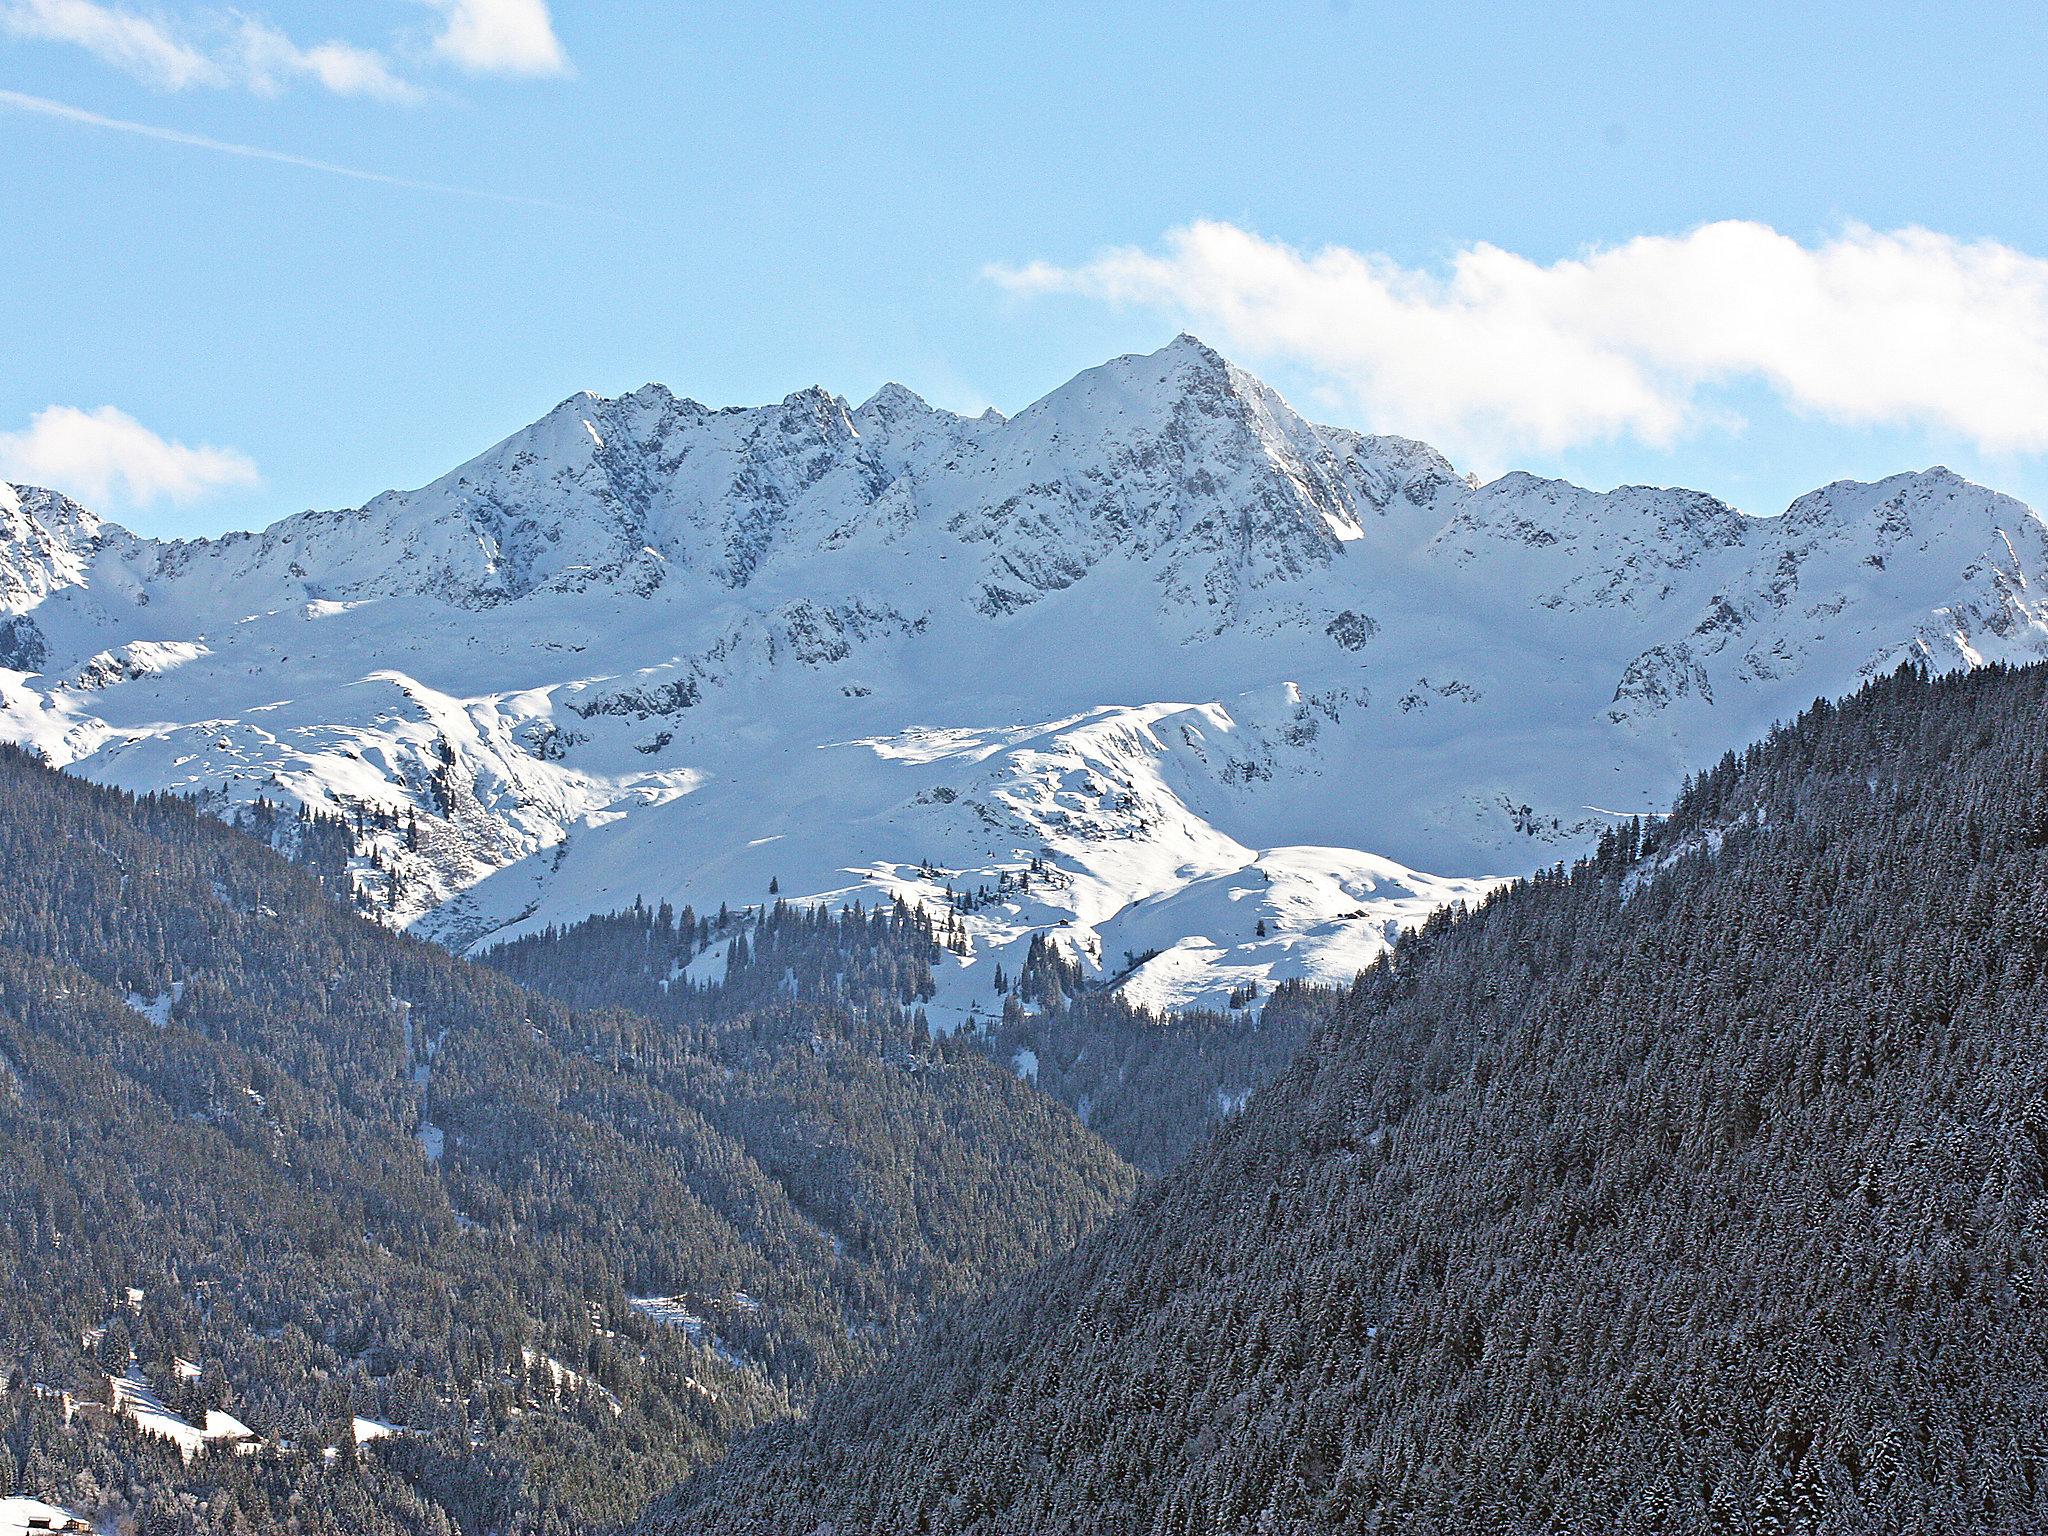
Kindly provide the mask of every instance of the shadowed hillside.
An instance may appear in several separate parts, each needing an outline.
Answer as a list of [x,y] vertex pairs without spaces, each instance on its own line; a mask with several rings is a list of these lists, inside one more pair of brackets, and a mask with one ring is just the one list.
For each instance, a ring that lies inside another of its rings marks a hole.
[[[1135,1173],[1065,1110],[974,1053],[917,1039],[896,1011],[796,1002],[736,1010],[715,1029],[675,1029],[626,1012],[577,1012],[343,909],[312,875],[175,800],[130,798],[53,773],[11,748],[0,752],[0,1362],[0,1481],[157,1533],[293,1529],[347,1536],[403,1531],[580,1532],[627,1516],[742,1429],[805,1403],[822,1381],[905,1337],[925,1311],[1063,1250],[1134,1191]],[[263,1451],[236,1457],[223,1439],[187,1466],[172,1447],[225,1410]],[[159,1408],[114,1412],[109,1377],[126,1377]]]

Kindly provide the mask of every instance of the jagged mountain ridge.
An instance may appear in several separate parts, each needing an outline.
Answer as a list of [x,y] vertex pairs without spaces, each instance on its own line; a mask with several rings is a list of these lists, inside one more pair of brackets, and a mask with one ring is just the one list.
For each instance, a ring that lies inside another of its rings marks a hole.
[[[766,407],[711,409],[652,386],[612,400],[581,394],[432,485],[206,542],[143,540],[45,492],[23,491],[0,509],[0,602],[7,610],[0,730],[91,776],[127,786],[392,808],[419,821],[418,849],[392,830],[379,859],[398,873],[393,915],[462,948],[645,896],[713,905],[762,899],[772,876],[792,898],[976,891],[973,961],[948,977],[938,1015],[981,1003],[991,964],[1049,928],[1148,1002],[1210,1001],[1248,980],[1343,976],[1383,948],[1393,925],[1586,846],[1612,813],[1658,805],[1687,765],[1909,656],[1943,667],[2048,656],[2048,531],[2028,507],[1939,470],[1817,490],[1777,518],[1753,518],[1699,493],[1629,486],[1603,494],[1518,473],[1476,485],[1425,444],[1311,425],[1254,377],[1185,337],[1089,371],[1013,417],[952,415],[893,385],[858,407],[816,388]],[[1368,762],[1370,792],[1332,765]]]

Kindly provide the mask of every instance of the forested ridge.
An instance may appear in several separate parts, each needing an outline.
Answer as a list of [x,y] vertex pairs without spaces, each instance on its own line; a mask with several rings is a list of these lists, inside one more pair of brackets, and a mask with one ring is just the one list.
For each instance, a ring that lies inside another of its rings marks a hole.
[[[844,1006],[920,1042],[931,1039],[920,1008],[937,990],[932,969],[948,946],[966,946],[965,931],[899,900],[885,907],[840,909],[781,902],[705,915],[643,904],[519,938],[485,952],[478,961],[524,984],[578,1006],[627,1008],[676,1031],[721,1031],[749,1010],[779,1006],[793,999]],[[959,1028],[955,1040],[1010,1068],[1028,1053],[1035,1085],[1072,1109],[1136,1168],[1162,1174],[1215,1129],[1228,1109],[1285,1067],[1337,994],[1291,982],[1230,1012],[1191,1010],[1164,1016],[1133,1006],[1049,937],[1040,934],[1013,975],[994,967],[1001,1007]]]
[[1081,1246],[827,1395],[812,1419],[763,1429],[650,1518],[649,1533],[1417,1532],[2021,1533],[2048,1521],[2048,668],[1933,678],[1902,670],[1689,781],[1668,817],[1616,828],[1596,856],[1429,923],[1361,977],[1293,1066],[1204,1148]]
[[[917,1035],[899,1004],[763,998],[686,1029],[621,1010],[577,1010],[372,923],[333,900],[319,878],[171,797],[132,798],[53,773],[19,752],[0,748],[0,1407],[0,1478],[121,1527],[155,1533],[579,1532],[621,1521],[744,1428],[805,1404],[821,1382],[903,1340],[927,1310],[1061,1251],[1133,1193],[1136,1174],[1070,1114],[972,1051]],[[111,1375],[146,1379],[171,1413],[196,1425],[223,1408],[257,1433],[260,1454],[180,1456],[107,1407]],[[356,1416],[399,1431],[357,1447]]]

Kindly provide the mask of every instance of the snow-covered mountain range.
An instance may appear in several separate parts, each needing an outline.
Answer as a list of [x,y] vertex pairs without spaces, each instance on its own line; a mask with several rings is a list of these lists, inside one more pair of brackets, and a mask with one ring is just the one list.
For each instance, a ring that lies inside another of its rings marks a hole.
[[401,919],[461,949],[644,898],[713,909],[782,896],[853,900],[966,892],[971,959],[948,972],[938,1013],[988,1005],[988,977],[1045,931],[1155,1005],[1215,1002],[1248,980],[1348,976],[1403,921],[1584,848],[1615,815],[1659,806],[1684,771],[1810,701],[1916,655],[1941,668],[2048,656],[2048,527],[2030,508],[1941,469],[1821,488],[1774,517],[1750,517],[1697,492],[1629,487],[1602,494],[1518,473],[1478,485],[1423,443],[1310,425],[1267,386],[1189,337],[1091,370],[1015,416],[958,417],[891,385],[857,408],[817,388],[761,408],[711,410],[653,385],[615,400],[582,394],[430,486],[205,542],[142,539],[49,491],[0,486],[0,732],[89,777],[132,788],[204,793],[224,810],[260,797],[393,812],[359,872]]

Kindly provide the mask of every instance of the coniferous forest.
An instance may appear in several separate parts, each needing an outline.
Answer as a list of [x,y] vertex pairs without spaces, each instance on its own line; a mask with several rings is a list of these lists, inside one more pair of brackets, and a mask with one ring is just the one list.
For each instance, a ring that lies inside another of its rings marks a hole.
[[[900,1342],[922,1314],[1060,1252],[1133,1193],[1134,1171],[1064,1109],[974,1052],[917,1034],[897,1005],[909,974],[878,976],[875,996],[825,1003],[763,996],[681,1026],[618,1010],[575,1010],[381,927],[330,899],[319,878],[173,798],[134,799],[53,773],[17,751],[0,755],[0,1481],[149,1534],[195,1532],[585,1531],[620,1522],[743,1429],[804,1407],[821,1382]],[[221,1409],[255,1432],[263,1449],[240,1456],[224,1443],[192,1459],[109,1408],[113,1377],[143,1380],[168,1413],[195,1427]]]
[[813,1417],[761,1430],[648,1522],[650,1533],[1079,1532],[1165,1536],[1197,1532],[2030,1533],[2048,1521],[2048,668],[1929,678],[1902,671],[1690,779],[1668,817],[1620,826],[1591,858],[1434,921],[1361,977],[1284,1075],[1123,1218],[825,1400]]
[[[933,995],[932,965],[944,941],[930,913],[901,904],[881,910],[802,908],[778,901],[769,907],[707,915],[641,906],[513,941],[482,954],[480,963],[575,1006],[625,1008],[682,1035],[798,999],[837,1003],[876,1020],[877,1044],[891,1030],[926,1043],[933,1033],[919,1006]],[[1252,1088],[1278,1075],[1334,1000],[1329,990],[1284,983],[1257,1009],[1183,1012],[1167,1017],[1131,1006],[1116,990],[1085,980],[1078,960],[1038,935],[1015,976],[1002,976],[1002,1007],[951,1038],[1009,1067],[1027,1053],[1035,1085],[1070,1108],[1132,1164],[1147,1174],[1160,1175],[1214,1129]],[[690,975],[707,957],[715,962],[700,980]]]
[[[1934,677],[1903,670],[1691,778],[1668,816],[1618,824],[1592,856],[1435,919],[1342,991],[1283,988],[1262,1013],[1157,1020],[1090,986],[1047,945],[1009,982],[1002,1017],[946,1037],[922,1017],[946,925],[920,909],[631,910],[504,946],[476,965],[382,928],[334,897],[333,873],[272,851],[331,841],[278,821],[235,831],[168,797],[129,798],[0,751],[0,1479],[131,1532],[577,1532],[633,1526],[652,1532],[1904,1532],[2035,1531],[2048,1521],[2048,1065],[2048,668]],[[1020,1048],[1038,1056],[1037,1087],[1007,1065]],[[163,1422],[219,1436],[182,1449]]]

